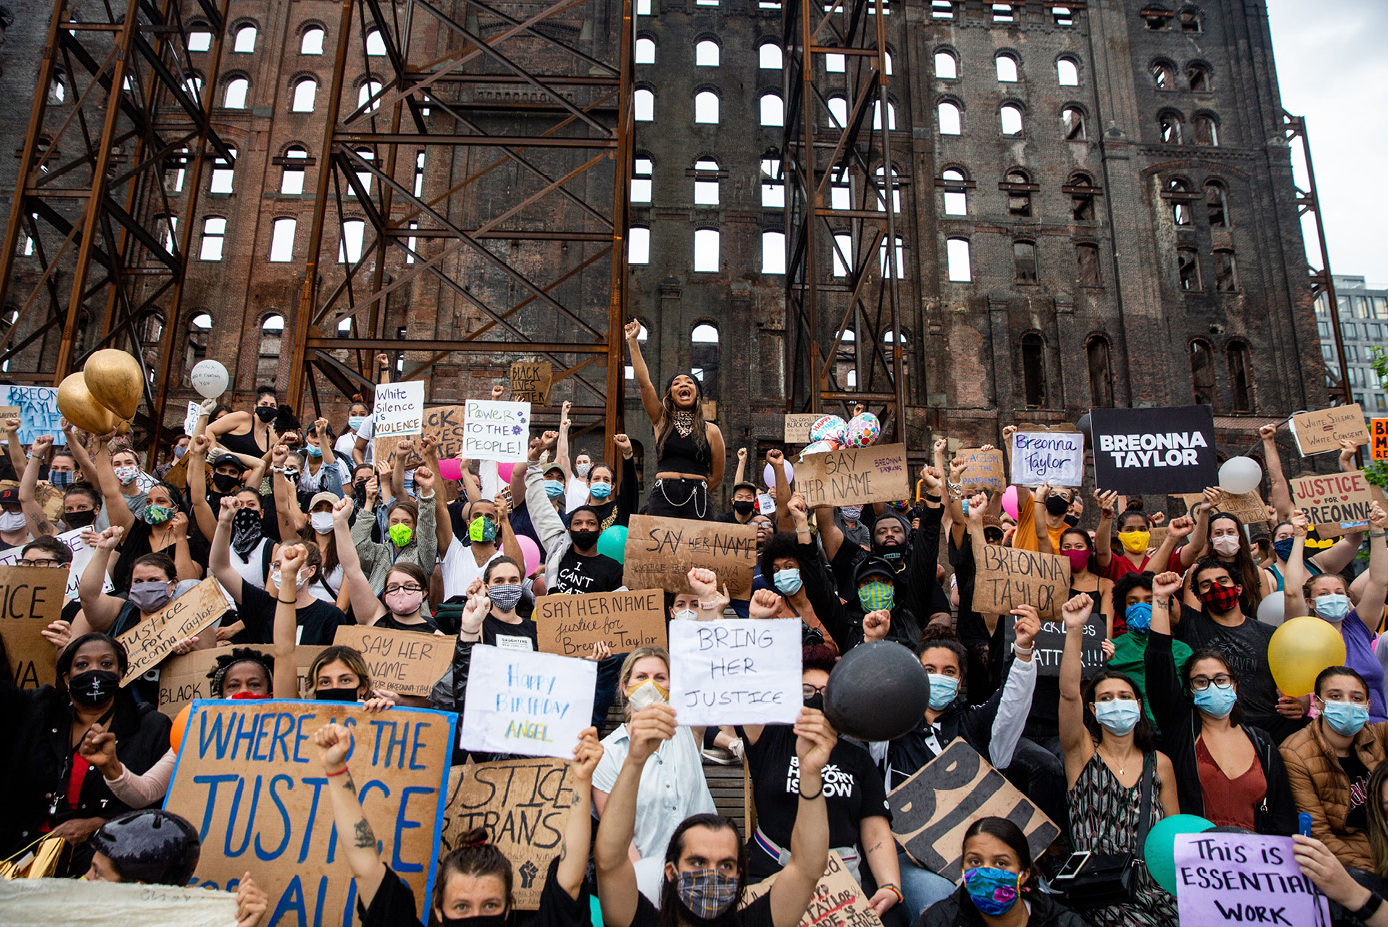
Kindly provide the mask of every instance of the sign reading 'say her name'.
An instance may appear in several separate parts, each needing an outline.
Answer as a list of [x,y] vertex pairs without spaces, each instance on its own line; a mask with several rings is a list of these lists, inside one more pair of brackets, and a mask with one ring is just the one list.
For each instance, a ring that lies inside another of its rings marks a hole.
[[801,688],[801,622],[797,619],[744,620],[735,619],[707,621],[672,621],[669,627],[671,662],[671,701],[681,725],[794,723],[803,704]]
[[623,584],[630,589],[646,589],[657,588],[677,593],[690,591],[687,576],[689,569],[695,567],[710,569],[716,574],[720,591],[725,585],[732,599],[749,599],[751,591],[753,572],[757,556],[757,529],[751,525],[633,515],[630,519],[624,555]]
[[536,652],[511,651],[480,644],[473,647],[459,742],[462,749],[483,752],[571,758],[581,731],[590,725],[596,682],[596,664],[591,661]]
[[1207,405],[1181,407],[1128,409],[1116,408],[1096,408],[1091,410],[1096,487],[1128,495],[1197,493],[1217,484],[1217,462],[1212,407]]
[[804,495],[809,506],[833,506],[897,501],[910,497],[907,475],[906,449],[904,444],[890,444],[876,447],[838,450],[806,456],[797,468],[795,475],[796,488]]
[[465,459],[523,462],[527,460],[531,408],[529,402],[509,402],[482,400],[468,400],[465,407],[462,455]]

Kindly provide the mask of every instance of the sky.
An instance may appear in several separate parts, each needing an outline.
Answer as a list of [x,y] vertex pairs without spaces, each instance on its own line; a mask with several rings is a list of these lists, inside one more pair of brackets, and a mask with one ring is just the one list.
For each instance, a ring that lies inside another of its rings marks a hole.
[[[1266,0],[1283,109],[1306,119],[1333,273],[1366,277],[1369,285],[1388,289],[1388,185],[1381,182],[1388,162],[1388,2],[1381,0]],[[1316,243],[1309,242],[1314,267],[1321,265]]]

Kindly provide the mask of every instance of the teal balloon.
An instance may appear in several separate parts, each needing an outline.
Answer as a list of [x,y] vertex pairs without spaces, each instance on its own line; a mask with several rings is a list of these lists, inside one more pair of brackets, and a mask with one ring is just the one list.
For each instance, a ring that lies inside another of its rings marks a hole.
[[612,525],[603,531],[598,540],[596,547],[597,552],[613,559],[620,563],[624,563],[624,553],[628,529],[619,525]]
[[1149,830],[1144,849],[1144,856],[1148,870],[1153,879],[1173,896],[1177,894],[1177,881],[1174,857],[1174,843],[1177,835],[1202,833],[1215,825],[1201,816],[1186,814],[1176,814],[1162,819]]

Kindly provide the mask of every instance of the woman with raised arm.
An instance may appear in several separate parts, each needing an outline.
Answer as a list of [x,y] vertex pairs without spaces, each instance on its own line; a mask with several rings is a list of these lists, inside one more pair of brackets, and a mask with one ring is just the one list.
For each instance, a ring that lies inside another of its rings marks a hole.
[[389,630],[405,630],[437,634],[437,625],[425,605],[429,584],[428,577],[420,567],[413,563],[398,561],[387,570],[383,593],[378,597],[362,569],[355,549],[350,541],[351,533],[349,522],[353,509],[353,500],[344,498],[335,503],[331,515],[340,553],[344,588],[351,606],[352,616],[358,624]]
[[638,338],[642,325],[634,319],[624,327],[635,377],[640,387],[643,406],[654,427],[657,452],[656,479],[648,501],[647,514],[660,517],[709,520],[715,515],[709,495],[722,481],[726,455],[723,437],[717,425],[704,420],[702,412],[702,393],[700,381],[691,373],[677,373],[669,378],[663,397],[657,393],[642,355]]

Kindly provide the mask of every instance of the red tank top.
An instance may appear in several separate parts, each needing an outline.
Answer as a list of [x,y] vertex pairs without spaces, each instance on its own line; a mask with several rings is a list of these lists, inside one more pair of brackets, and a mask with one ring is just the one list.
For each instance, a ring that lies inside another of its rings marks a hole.
[[1267,783],[1261,765],[1256,756],[1246,771],[1232,779],[1225,775],[1202,740],[1197,737],[1196,748],[1199,774],[1204,800],[1204,815],[1217,826],[1236,826],[1251,830],[1255,830],[1255,811],[1266,795]]

